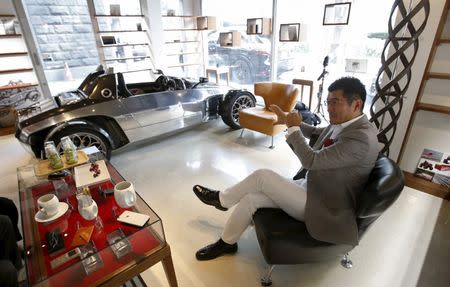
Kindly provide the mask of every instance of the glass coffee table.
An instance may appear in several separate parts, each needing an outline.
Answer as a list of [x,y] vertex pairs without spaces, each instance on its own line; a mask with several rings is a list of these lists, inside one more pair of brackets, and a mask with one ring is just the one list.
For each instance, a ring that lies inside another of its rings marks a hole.
[[[23,166],[17,169],[22,227],[23,232],[27,278],[29,286],[119,286],[134,278],[144,271],[158,262],[162,262],[170,286],[177,286],[177,282],[171,255],[170,247],[166,241],[161,219],[157,215],[138,194],[136,204],[130,208],[123,208],[118,206],[111,191],[116,183],[125,180],[110,163],[105,162],[111,179],[107,181],[89,186],[91,195],[98,207],[98,216],[92,220],[86,220],[80,215],[76,196],[77,190],[73,176],[69,175],[57,180],[49,180],[45,177],[35,177],[34,165]],[[57,196],[61,203],[62,208],[53,220],[39,217],[40,209],[37,203],[37,198],[49,193]],[[120,222],[116,218],[126,210],[141,213],[150,217],[142,228]]]

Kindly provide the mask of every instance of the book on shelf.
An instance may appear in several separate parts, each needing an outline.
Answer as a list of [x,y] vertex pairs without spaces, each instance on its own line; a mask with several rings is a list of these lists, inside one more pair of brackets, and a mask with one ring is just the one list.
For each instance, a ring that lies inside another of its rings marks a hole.
[[416,170],[414,174],[419,177],[432,182],[442,185],[446,187],[450,187],[450,153],[443,152],[425,148],[422,153],[417,166]]

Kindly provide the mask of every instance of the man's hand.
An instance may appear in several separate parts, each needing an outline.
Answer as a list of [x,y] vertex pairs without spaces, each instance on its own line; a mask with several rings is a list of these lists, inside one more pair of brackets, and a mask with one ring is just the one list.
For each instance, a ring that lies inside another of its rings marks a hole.
[[296,110],[292,110],[286,117],[286,123],[287,127],[297,126],[301,126],[300,125],[302,121],[302,117],[298,111]]
[[273,112],[277,115],[277,121],[273,124],[275,125],[282,124],[286,124],[286,117],[288,113],[285,112],[281,110],[282,109],[278,106],[273,104],[269,106],[269,110]]
[[300,126],[302,119],[301,115],[295,110],[288,113],[283,111],[282,111],[280,107],[276,105],[271,105],[270,104],[269,109],[277,115],[277,120],[274,124],[274,125],[281,124],[286,124],[288,128],[289,127],[294,126]]

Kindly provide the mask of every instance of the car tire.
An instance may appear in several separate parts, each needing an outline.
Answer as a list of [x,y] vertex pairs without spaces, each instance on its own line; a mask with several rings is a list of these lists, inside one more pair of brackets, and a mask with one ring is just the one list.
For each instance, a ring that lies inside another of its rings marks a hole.
[[246,59],[240,58],[236,60],[235,60],[232,66],[233,66],[232,73],[233,80],[240,84],[253,84],[253,80],[252,73],[253,69],[251,63]]
[[111,147],[109,141],[100,133],[94,129],[87,126],[75,125],[74,126],[70,126],[56,133],[52,136],[51,140],[53,140],[58,150],[62,151],[62,148],[60,144],[60,139],[65,136],[68,136],[77,147],[78,148],[83,148],[93,146],[95,146],[102,152],[106,159],[110,159],[111,155]]
[[233,129],[240,129],[241,127],[239,123],[239,111],[246,108],[254,107],[256,102],[254,96],[250,92],[242,91],[231,91],[226,95],[222,104],[222,108],[221,115],[223,122]]

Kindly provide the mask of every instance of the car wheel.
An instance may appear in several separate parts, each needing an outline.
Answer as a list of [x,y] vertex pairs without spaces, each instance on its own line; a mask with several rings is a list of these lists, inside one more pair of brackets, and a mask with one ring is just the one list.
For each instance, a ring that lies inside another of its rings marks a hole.
[[61,137],[68,136],[77,147],[79,149],[93,146],[97,147],[99,151],[103,153],[106,159],[110,159],[111,153],[111,148],[109,143],[107,139],[101,134],[95,130],[91,128],[84,126],[69,126],[61,131],[56,133],[52,138],[58,150],[62,151],[62,147],[60,141]]
[[240,110],[251,107],[255,107],[255,99],[251,94],[247,92],[235,91],[235,92],[226,96],[222,104],[222,111],[221,115],[223,122],[233,129],[240,129],[241,127],[239,123],[239,114]]
[[238,83],[241,84],[252,84],[253,82],[252,73],[252,69],[251,65],[247,60],[243,59],[238,59],[234,62],[232,72],[233,79]]

